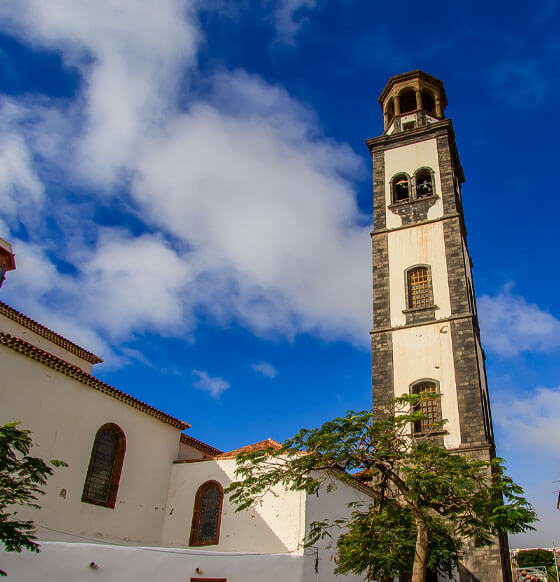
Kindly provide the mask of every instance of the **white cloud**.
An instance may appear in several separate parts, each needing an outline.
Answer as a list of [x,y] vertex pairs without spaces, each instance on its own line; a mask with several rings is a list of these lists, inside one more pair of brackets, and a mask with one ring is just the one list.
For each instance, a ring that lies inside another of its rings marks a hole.
[[[0,21],[25,42],[61,52],[64,62],[78,70],[83,80],[76,97],[65,102],[30,96],[18,105],[6,97],[0,112],[0,128],[7,127],[19,161],[3,189],[8,190],[18,183],[27,185],[18,196],[36,222],[27,245],[13,240],[16,254],[29,257],[18,264],[19,274],[11,277],[3,292],[41,313],[79,321],[93,337],[107,337],[116,344],[147,330],[184,337],[191,333],[201,310],[225,326],[233,319],[257,334],[288,337],[307,332],[328,340],[342,339],[366,346],[371,319],[369,227],[359,212],[349,177],[366,170],[350,147],[324,137],[313,112],[296,101],[283,89],[241,71],[204,74],[209,91],[204,100],[190,89],[189,79],[199,74],[195,68],[196,50],[201,40],[193,2],[186,0],[108,1],[95,3],[55,0],[47,6],[37,0],[25,3],[9,1],[0,6]],[[94,209],[100,202],[113,205],[145,225],[147,233],[140,235],[96,224]],[[15,227],[22,218],[13,214],[5,218],[7,227]],[[42,275],[24,274],[33,259]],[[72,267],[60,273],[52,256]],[[58,223],[57,239],[53,239],[49,224]],[[39,213],[39,195],[45,200]],[[73,193],[61,192],[60,183]],[[289,2],[293,15],[297,5]]]
[[522,296],[513,294],[507,286],[503,291],[494,297],[484,295],[478,300],[480,320],[484,345],[490,350],[504,357],[513,357],[524,351],[551,351],[560,347],[560,320],[550,313],[543,310],[535,304],[529,303]]
[[553,388],[540,387],[525,396],[512,395],[510,391],[499,394],[495,408],[495,416],[496,422],[507,435],[509,443],[515,442],[515,446],[529,451],[552,452],[560,458],[560,452],[558,448],[560,441],[560,423],[558,418],[560,409],[560,388]]
[[522,547],[549,546],[552,539],[557,539],[558,514],[555,508],[558,494],[558,483],[553,483],[560,478],[560,424],[557,419],[560,408],[560,388],[552,388],[540,387],[533,391],[520,395],[510,389],[506,390],[502,388],[494,399],[493,415],[498,437],[498,454],[503,455],[507,458],[509,468],[508,473],[524,487],[527,498],[534,506],[540,520],[537,526],[537,532],[511,536],[510,543],[511,547]]
[[308,11],[315,9],[317,6],[317,0],[278,0],[274,14],[274,19],[275,25],[279,38],[284,42],[288,44],[293,44],[297,34],[308,19],[307,15]]
[[194,375],[198,376],[198,380],[194,381],[192,384],[193,387],[203,390],[209,393],[212,398],[219,398],[224,391],[230,388],[230,384],[220,377],[211,377],[207,372],[196,370],[192,370]]
[[251,366],[253,370],[263,375],[268,378],[273,379],[278,375],[278,371],[275,367],[268,363],[264,362],[259,362],[261,363],[256,363]]

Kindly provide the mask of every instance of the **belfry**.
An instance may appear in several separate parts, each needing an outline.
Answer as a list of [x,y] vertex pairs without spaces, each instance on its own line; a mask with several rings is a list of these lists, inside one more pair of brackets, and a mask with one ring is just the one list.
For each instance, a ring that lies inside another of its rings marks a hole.
[[[373,230],[372,234],[373,280],[372,376],[374,408],[387,407],[393,397],[406,393],[438,392],[442,396],[437,400],[428,400],[422,406],[427,419],[410,428],[414,434],[423,434],[435,420],[447,419],[447,423],[437,436],[448,449],[487,460],[496,456],[485,368],[485,358],[481,343],[461,195],[464,174],[458,155],[451,121],[443,116],[447,101],[442,81],[417,70],[391,77],[379,99],[384,118],[384,133],[366,141],[373,158]],[[506,538],[488,548],[474,549],[466,542],[464,559],[459,568],[459,581],[502,582],[511,580]]]

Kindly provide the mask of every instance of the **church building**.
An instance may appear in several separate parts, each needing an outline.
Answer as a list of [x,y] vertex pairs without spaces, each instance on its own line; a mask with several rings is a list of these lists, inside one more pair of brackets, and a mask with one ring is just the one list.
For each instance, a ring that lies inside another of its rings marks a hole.
[[[335,582],[334,549],[325,540],[305,549],[302,542],[313,520],[342,519],[350,515],[349,502],[373,503],[372,489],[360,481],[347,482],[331,476],[336,490],[315,495],[280,488],[265,496],[261,505],[237,513],[223,491],[234,479],[236,453],[279,445],[270,439],[225,453],[190,436],[188,423],[135,398],[95,377],[91,370],[102,358],[0,301],[0,424],[19,421],[21,428],[32,430],[34,456],[65,461],[69,467],[56,469],[48,481],[39,509],[17,507],[18,517],[35,522],[41,553],[0,553],[0,567],[8,572],[10,582],[49,580],[60,582],[176,582]],[[406,393],[438,392],[442,398],[423,403],[427,419],[411,427],[413,434],[422,434],[441,418],[449,421],[435,438],[452,451],[485,459],[495,457],[491,415],[461,196],[463,177],[451,121],[443,116],[447,102],[442,82],[420,70],[391,77],[379,99],[385,121],[383,135],[366,141],[373,158],[373,327],[372,332],[373,408],[385,409],[394,397]],[[481,551],[466,544],[465,556],[455,576],[456,582],[510,582],[506,538]],[[16,266],[11,246],[0,238],[0,282]],[[348,574],[341,579],[357,582],[363,578]]]

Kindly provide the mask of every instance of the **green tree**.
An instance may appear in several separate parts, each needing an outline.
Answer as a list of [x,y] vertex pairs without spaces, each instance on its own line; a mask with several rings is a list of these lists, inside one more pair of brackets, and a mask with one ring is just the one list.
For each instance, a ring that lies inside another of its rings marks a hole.
[[351,481],[356,475],[367,476],[373,497],[369,506],[352,504],[351,516],[347,520],[317,521],[311,524],[306,541],[310,546],[320,538],[331,537],[334,529],[339,528],[336,574],[365,574],[368,580],[411,574],[413,582],[425,582],[427,568],[448,575],[459,559],[464,539],[469,538],[477,546],[490,545],[499,533],[516,533],[533,529],[529,524],[536,521],[536,515],[524,497],[522,489],[504,474],[502,459],[486,461],[452,453],[436,443],[433,432],[442,431],[443,421],[433,426],[431,432],[419,438],[411,437],[411,425],[426,418],[420,410],[422,401],[439,395],[407,395],[394,399],[391,410],[351,412],[311,430],[303,429],[276,449],[272,448],[238,455],[236,472],[237,480],[226,490],[239,512],[258,502],[277,485],[314,494],[327,482],[327,492],[336,486],[336,480]]
[[[37,500],[39,495],[45,494],[41,487],[45,485],[49,476],[53,473],[53,469],[40,458],[28,456],[32,446],[32,441],[29,430],[18,429],[18,423],[13,422],[0,426],[0,540],[4,545],[6,551],[13,552],[20,552],[25,549],[35,552],[39,552],[39,547],[35,539],[35,529],[32,521],[18,519],[14,506],[21,505],[38,508]],[[66,466],[63,462],[54,460],[49,462],[54,466]],[[6,576],[5,572],[0,569],[0,576]]]
[[532,549],[530,550],[520,550],[517,556],[517,564],[519,568],[524,568],[542,566],[546,567],[549,581],[557,581],[553,552],[545,549]]

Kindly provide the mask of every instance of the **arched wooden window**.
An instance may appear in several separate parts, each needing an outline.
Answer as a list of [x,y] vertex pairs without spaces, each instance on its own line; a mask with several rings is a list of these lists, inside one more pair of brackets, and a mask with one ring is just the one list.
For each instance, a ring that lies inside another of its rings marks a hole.
[[219,539],[223,498],[223,489],[219,482],[215,481],[208,481],[201,485],[196,493],[189,545],[192,546],[215,545],[219,543]]
[[417,171],[415,176],[416,188],[416,198],[418,199],[431,196],[433,195],[433,184],[432,175],[431,171],[427,168],[423,168]]
[[[418,404],[415,410],[421,412],[424,416],[423,420],[419,420],[414,423],[414,433],[424,434],[436,428],[437,423],[441,421],[440,403],[439,398],[434,398],[422,401]],[[413,394],[421,395],[427,393],[437,393],[438,391],[436,383],[432,381],[422,381],[412,387]]]
[[407,174],[399,174],[394,176],[392,180],[392,200],[393,204],[409,200],[409,180]]
[[122,467],[126,449],[126,439],[123,431],[115,424],[109,423],[102,426],[97,432],[92,449],[89,466],[83,490],[82,501],[111,508],[115,507]]
[[408,306],[409,309],[416,309],[424,307],[428,307],[433,304],[431,290],[429,267],[423,266],[419,266],[410,269],[407,273],[407,284]]

